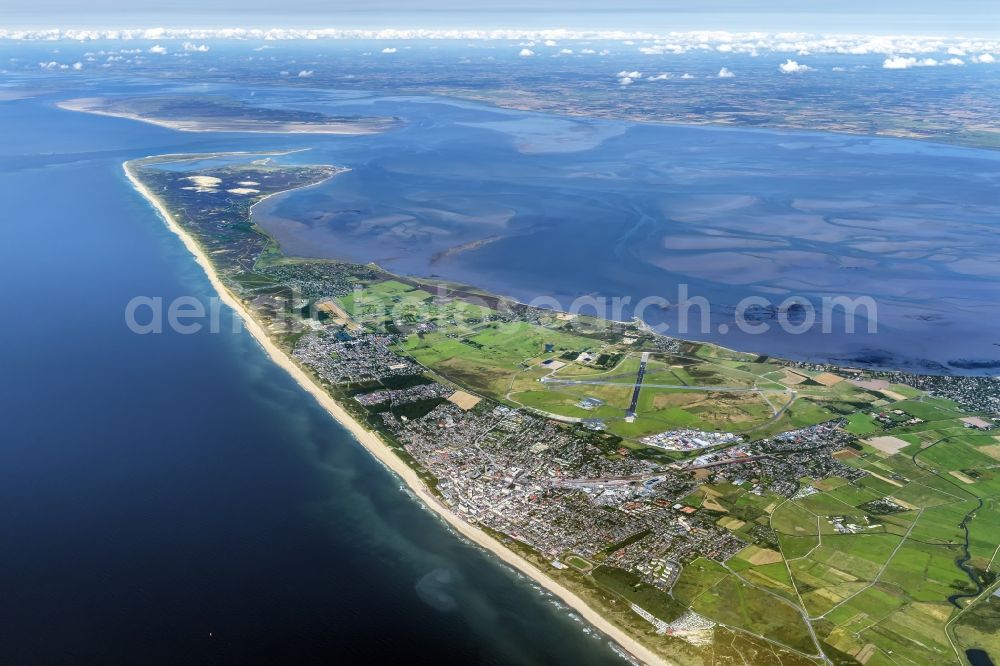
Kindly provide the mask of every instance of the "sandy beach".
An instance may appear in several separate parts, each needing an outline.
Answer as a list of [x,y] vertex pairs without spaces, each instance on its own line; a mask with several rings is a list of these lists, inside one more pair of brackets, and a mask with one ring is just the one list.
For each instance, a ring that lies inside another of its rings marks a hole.
[[434,496],[411,468],[404,464],[376,434],[361,425],[296,363],[274,343],[260,324],[253,318],[240,301],[223,283],[199,245],[172,217],[164,205],[132,172],[128,161],[122,167],[134,187],[159,213],[170,230],[178,236],[205,272],[211,284],[223,302],[242,319],[246,328],[275,364],[281,367],[363,446],[386,467],[399,477],[420,501],[435,512],[463,537],[488,551],[533,580],[569,606],[595,628],[607,636],[637,660],[652,666],[668,666],[669,662],[654,653],[589,607],[581,598],[552,579],[530,562],[512,551],[498,541],[457,516]]

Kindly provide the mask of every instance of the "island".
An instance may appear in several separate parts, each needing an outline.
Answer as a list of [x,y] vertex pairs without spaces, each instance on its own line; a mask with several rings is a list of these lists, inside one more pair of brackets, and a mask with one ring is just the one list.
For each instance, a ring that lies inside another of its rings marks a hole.
[[639,321],[617,322],[525,305],[469,286],[391,274],[376,265],[289,256],[253,220],[253,205],[276,194],[318,186],[346,170],[331,164],[284,164],[277,153],[153,156],[124,163],[125,174],[191,251],[220,295],[270,356],[455,531],[541,584],[613,641],[628,659],[649,664],[867,664],[962,662],[966,650],[1000,648],[995,630],[1000,544],[1000,430],[1000,381],[990,377],[935,376],[788,361],[654,334]]
[[383,132],[401,125],[399,119],[390,117],[334,116],[316,112],[252,105],[221,95],[191,95],[181,96],[159,95],[148,97],[131,96],[78,98],[61,101],[57,104],[61,109],[135,120],[186,132],[296,133],[347,135],[363,135]]

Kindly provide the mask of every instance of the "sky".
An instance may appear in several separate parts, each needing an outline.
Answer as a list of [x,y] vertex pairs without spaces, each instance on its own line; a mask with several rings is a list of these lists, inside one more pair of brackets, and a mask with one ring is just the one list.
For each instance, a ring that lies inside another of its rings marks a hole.
[[[268,0],[89,0],[86,4],[89,11],[97,12],[131,10],[139,12],[149,11],[178,12],[237,10],[251,12],[273,13],[277,4],[290,13],[303,12],[312,14],[354,12],[389,11],[407,12],[434,11],[537,12],[570,12],[579,10],[609,12],[660,11],[690,13],[735,12],[785,12],[806,13],[819,12],[884,14],[936,13],[944,15],[964,12],[998,12],[996,1],[989,0],[963,0],[947,3],[936,0],[782,0],[623,0],[494,0],[284,0],[280,3]],[[8,0],[3,4],[29,11],[76,11],[81,6],[79,0]]]
[[696,29],[827,32],[846,31],[888,34],[1000,34],[1000,0],[796,0],[560,0],[280,0],[84,0],[4,0],[0,5],[0,27],[152,27],[156,26],[239,27],[439,27],[487,28],[499,27],[688,30]]

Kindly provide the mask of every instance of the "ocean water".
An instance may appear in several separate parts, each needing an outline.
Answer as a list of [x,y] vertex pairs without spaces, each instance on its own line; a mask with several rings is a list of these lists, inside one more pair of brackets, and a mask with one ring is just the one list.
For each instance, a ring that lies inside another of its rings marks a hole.
[[153,126],[61,111],[51,106],[52,96],[0,104],[0,197],[4,202],[0,256],[0,369],[0,543],[0,660],[4,663],[382,663],[419,658],[445,664],[622,663],[603,640],[583,633],[584,626],[518,575],[452,534],[279,370],[245,332],[232,333],[226,313],[220,334],[135,336],[125,325],[125,304],[136,295],[211,298],[210,285],[179,242],[123,177],[121,161],[147,154],[218,149],[233,139],[181,134]]

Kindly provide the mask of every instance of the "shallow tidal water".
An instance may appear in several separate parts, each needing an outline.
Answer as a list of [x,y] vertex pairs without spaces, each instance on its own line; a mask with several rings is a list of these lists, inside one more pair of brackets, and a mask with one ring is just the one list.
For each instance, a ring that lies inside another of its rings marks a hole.
[[[308,142],[311,149],[290,159],[344,165],[351,170],[320,186],[270,199],[255,208],[255,219],[292,254],[376,262],[393,271],[466,283],[527,302],[542,298],[568,311],[580,297],[631,300],[619,310],[604,308],[598,312],[616,320],[639,315],[649,324],[668,324],[665,333],[781,357],[939,372],[995,374],[1000,360],[1000,152],[893,139],[815,133],[641,124],[524,113],[434,97],[335,97],[296,106],[333,112],[399,116],[406,127],[380,135]],[[736,325],[734,313],[748,297],[776,308],[792,297],[815,306],[816,323],[806,334],[789,333],[773,320],[764,334],[744,332]],[[835,309],[824,315],[823,298],[871,299],[875,310],[859,309],[854,333],[847,328]],[[703,326],[698,308],[680,329],[681,292],[709,303],[711,325]],[[667,300],[669,307],[636,307],[649,297]]]

